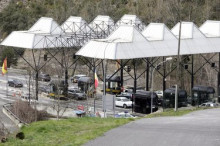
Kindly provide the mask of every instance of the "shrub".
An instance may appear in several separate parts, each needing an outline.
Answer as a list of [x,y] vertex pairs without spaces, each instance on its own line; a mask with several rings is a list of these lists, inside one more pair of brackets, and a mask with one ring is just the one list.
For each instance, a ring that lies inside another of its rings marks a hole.
[[50,115],[45,112],[47,111],[38,111],[34,109],[30,106],[28,102],[19,100],[12,106],[11,110],[20,120],[26,123],[30,123],[35,121],[46,120],[49,116]]

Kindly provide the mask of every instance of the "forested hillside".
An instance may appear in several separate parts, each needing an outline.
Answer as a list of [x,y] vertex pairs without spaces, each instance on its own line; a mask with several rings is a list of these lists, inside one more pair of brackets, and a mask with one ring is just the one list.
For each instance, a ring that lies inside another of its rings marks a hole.
[[[70,16],[80,16],[84,18],[88,23],[94,19],[98,15],[109,15],[112,19],[116,21],[121,18],[125,14],[134,14],[138,16],[146,24],[153,22],[161,22],[166,24],[170,28],[174,26],[179,20],[186,21],[193,21],[198,25],[202,24],[205,20],[209,19],[216,20],[220,20],[220,1],[218,0],[1,0],[2,7],[0,8],[5,8],[0,12],[0,38],[3,39],[11,32],[17,30],[25,30],[29,28],[42,16],[54,18],[58,23],[62,23]],[[1,52],[5,50],[0,50],[0,58],[1,62],[6,54]],[[6,53],[10,53],[13,59],[14,57],[13,50],[8,50]],[[15,65],[16,61],[9,61],[9,66],[12,62]],[[6,8],[5,7],[8,1],[10,2]]]
[[[165,23],[170,29],[179,21],[192,21],[199,26],[207,20],[220,20],[220,0],[11,0],[7,7],[0,12],[0,36],[2,40],[11,32],[17,30],[28,30],[41,16],[48,17],[52,17],[60,24],[66,20],[70,16],[80,16],[84,18],[88,23],[92,21],[97,15],[107,15],[111,17],[115,22],[121,18],[125,14],[133,14],[138,16],[146,25],[152,22],[158,22]],[[17,63],[17,58],[16,54],[13,49],[4,47],[4,49],[0,49],[0,64],[7,54],[11,60],[8,60],[8,65],[15,64]],[[204,68],[197,77],[202,82],[206,81],[211,85],[215,84],[212,80],[216,81],[216,76],[210,73],[209,74],[206,72],[210,72],[209,68]],[[201,63],[200,60],[196,62]]]
[[88,22],[92,21],[97,15],[108,15],[116,21],[124,14],[134,14],[140,17],[146,24],[150,22],[162,22],[171,27],[175,24],[180,20],[188,21],[192,21],[199,25],[208,19],[220,20],[220,0],[11,0],[10,4],[0,13],[0,29],[2,38],[8,35],[11,31],[16,30],[22,30],[27,29],[35,23],[37,19],[43,16],[51,17],[60,23],[66,20],[70,16],[80,16],[84,18]]

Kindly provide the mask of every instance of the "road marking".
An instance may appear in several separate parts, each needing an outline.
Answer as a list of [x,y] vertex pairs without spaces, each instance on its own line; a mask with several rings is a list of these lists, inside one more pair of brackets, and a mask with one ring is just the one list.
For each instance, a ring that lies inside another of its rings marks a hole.
[[9,101],[16,101],[14,100],[2,97],[0,97],[1,99]]

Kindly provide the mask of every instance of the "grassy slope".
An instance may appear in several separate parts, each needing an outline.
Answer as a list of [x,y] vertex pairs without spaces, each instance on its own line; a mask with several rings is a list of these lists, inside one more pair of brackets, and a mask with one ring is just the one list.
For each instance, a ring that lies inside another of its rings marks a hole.
[[194,111],[208,109],[210,108],[205,108],[205,107],[203,108],[195,108],[189,109],[179,110],[176,112],[175,113],[174,109],[167,109],[163,112],[155,113],[145,116],[148,118],[160,117],[171,116],[181,116],[185,115]]
[[20,130],[23,131],[25,135],[25,139],[23,140],[17,140],[13,138],[9,139],[9,142],[8,142],[3,145],[20,145],[24,146],[29,145],[33,146],[38,145],[67,145],[81,145],[89,141],[90,140],[102,135],[105,132],[111,129],[127,123],[134,119],[120,119],[108,118],[104,119],[98,118],[90,118],[84,117],[86,118],[74,118],[65,120],[55,121],[52,120],[48,121],[44,121],[33,123],[30,126],[21,128],[23,129]]
[[[86,118],[73,118],[65,120],[53,121],[55,120],[44,121],[32,123],[30,126],[24,127],[20,130],[25,134],[25,140],[17,140],[14,138],[10,138],[8,142],[3,145],[14,146],[12,145],[25,146],[35,146],[42,145],[40,146],[49,145],[63,145],[67,146],[72,145],[81,145],[97,137],[103,135],[107,131],[111,129],[127,123],[135,119],[125,119],[107,118],[105,119],[84,117]],[[146,116],[146,118],[162,117],[167,116],[181,116],[189,113],[194,111],[206,109],[208,108],[195,108],[193,109],[189,109],[179,110],[175,113],[173,109],[167,109],[163,112],[158,113],[154,113]]]

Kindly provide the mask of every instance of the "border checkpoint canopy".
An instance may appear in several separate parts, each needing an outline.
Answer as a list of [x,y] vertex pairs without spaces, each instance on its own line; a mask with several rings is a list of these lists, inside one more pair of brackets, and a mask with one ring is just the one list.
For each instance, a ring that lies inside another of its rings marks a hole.
[[6,46],[16,47],[30,49],[35,49],[52,48],[60,46],[62,46],[63,39],[59,37],[63,32],[59,25],[51,18],[43,17],[42,17],[27,31],[13,31],[10,35],[5,38],[1,44],[1,45]]
[[92,40],[90,41],[75,54],[87,57],[103,59],[110,59],[114,60],[119,59],[130,59],[137,58],[152,57],[156,55],[162,56],[165,55],[155,49],[143,35],[133,26],[120,26],[117,30],[112,33],[107,39],[102,39]]
[[91,31],[91,27],[90,29],[87,23],[82,17],[70,16],[61,26],[61,27],[66,34],[81,35],[87,34],[87,33]]
[[116,26],[118,27],[119,26],[128,25],[132,25],[137,27],[139,31],[140,29],[141,31],[146,27],[144,23],[142,23],[142,21],[135,15],[130,15],[126,14],[122,16],[121,19],[116,22]]
[[150,23],[142,32],[142,33],[145,37],[155,49],[159,51],[159,52],[164,54],[164,56],[170,56],[177,55],[178,49],[177,51],[178,41],[175,35],[167,28],[165,24],[161,23]]
[[[219,48],[215,45],[218,44],[219,40],[215,40],[211,41],[205,36],[193,22],[182,22],[181,31],[181,40],[180,55],[199,54],[207,53],[211,53],[220,52],[220,48]],[[177,23],[172,29],[173,34],[178,38],[179,36],[179,27],[180,23]]]
[[200,29],[200,31],[204,33],[206,37],[212,38],[216,37],[220,37],[220,21],[207,20],[207,21],[202,24],[199,29]]
[[[220,21],[217,21],[207,20],[199,29],[204,33],[207,38],[212,44],[216,49],[217,50],[219,50],[220,48]],[[216,51],[219,52],[220,52],[220,51]]]

